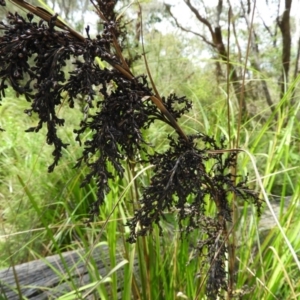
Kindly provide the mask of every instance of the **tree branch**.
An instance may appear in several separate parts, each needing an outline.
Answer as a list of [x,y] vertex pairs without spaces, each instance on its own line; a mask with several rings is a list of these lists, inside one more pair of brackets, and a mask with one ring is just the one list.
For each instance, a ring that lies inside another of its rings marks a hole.
[[181,29],[181,30],[186,32],[191,33],[199,37],[206,43],[211,46],[211,47],[216,48],[216,45],[208,40],[205,36],[194,31],[186,28],[181,25],[171,11],[170,6],[171,5],[164,4],[167,12],[172,18],[175,22],[177,27]]
[[278,25],[281,31],[282,35],[282,64],[283,70],[281,80],[281,92],[280,99],[282,98],[286,90],[286,86],[288,82],[289,76],[290,63],[291,49],[291,41],[290,20],[290,12],[291,8],[292,0],[285,0],[285,10],[282,15],[281,19],[278,19]]
[[184,0],[187,5],[194,14],[199,21],[205,25],[206,25],[210,32],[213,38],[214,41],[214,31],[209,21],[205,18],[200,15],[198,10],[190,3],[190,0]]
[[[217,23],[215,28],[213,28],[210,22],[199,13],[198,9],[191,4],[190,0],[184,0],[186,4],[192,12],[196,17],[199,22],[205,25],[208,29],[211,35],[213,43],[213,47],[217,49],[219,55],[224,62],[228,62],[230,78],[230,82],[232,83],[234,90],[235,95],[237,99],[241,99],[240,102],[240,111],[245,115],[247,110],[246,105],[245,98],[241,96],[241,85],[239,81],[239,77],[237,71],[232,63],[229,59],[227,51],[223,41],[222,33],[220,24],[218,24],[223,7],[223,1],[221,0],[218,1],[217,9],[217,17],[216,19]],[[179,28],[182,29],[180,25]]]

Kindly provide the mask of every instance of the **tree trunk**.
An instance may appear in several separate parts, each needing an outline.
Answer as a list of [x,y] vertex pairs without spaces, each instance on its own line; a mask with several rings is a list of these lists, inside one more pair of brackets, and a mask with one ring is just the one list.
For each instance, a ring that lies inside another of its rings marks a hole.
[[291,41],[290,20],[290,13],[292,2],[292,0],[285,0],[285,10],[282,15],[282,16],[278,21],[278,25],[281,31],[282,35],[282,73],[280,83],[281,88],[280,99],[283,97],[288,87],[289,75],[290,64],[291,48]]

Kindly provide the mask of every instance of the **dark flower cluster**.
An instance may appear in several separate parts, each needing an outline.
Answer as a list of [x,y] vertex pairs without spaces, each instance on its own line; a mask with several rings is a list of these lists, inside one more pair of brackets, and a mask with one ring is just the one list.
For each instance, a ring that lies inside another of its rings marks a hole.
[[[192,103],[184,96],[182,97],[178,97],[174,94],[170,94],[165,100],[164,96],[162,99],[165,104],[165,105],[168,110],[173,116],[174,118],[178,120],[183,114],[189,112],[192,107]],[[176,104],[176,108],[175,106]]]
[[106,20],[114,22],[116,19],[117,18],[116,13],[114,9],[116,4],[117,4],[117,0],[98,0],[96,1],[100,12],[101,12]]
[[201,266],[203,270],[207,270],[208,265],[208,271],[206,271],[207,276],[206,287],[206,293],[208,298],[213,300],[218,298],[223,299],[222,290],[227,290],[226,274],[225,265],[227,249],[226,245],[227,245],[225,238],[224,231],[224,225],[220,223],[217,219],[205,216],[203,216],[199,222],[199,227],[201,230],[203,235],[207,237],[198,241],[196,248],[197,252],[197,255],[203,258]]
[[108,161],[112,164],[114,168],[121,177],[123,176],[123,163],[125,158],[134,159],[136,152],[141,149],[144,142],[143,137],[141,132],[142,128],[147,128],[153,119],[149,118],[152,110],[156,111],[151,102],[143,101],[143,95],[151,93],[145,82],[137,80],[125,80],[115,75],[116,71],[106,71],[113,76],[111,78],[117,86],[115,90],[109,94],[104,87],[101,90],[104,96],[104,100],[98,102],[99,111],[94,115],[90,115],[87,121],[81,121],[81,128],[75,131],[77,134],[77,140],[80,141],[80,135],[87,130],[92,130],[93,134],[91,139],[85,142],[83,155],[78,161],[77,167],[84,161],[90,167],[91,171],[83,183],[84,184],[88,183],[92,178],[96,178],[98,189],[98,199],[95,208],[102,204],[105,194],[109,190],[106,188],[108,179],[111,175],[106,170],[106,166]]
[[[53,16],[47,23],[43,21],[34,22],[32,13],[27,15],[27,20],[18,14],[9,13],[7,17],[8,23],[0,22],[0,28],[4,33],[1,38],[0,53],[0,94],[5,98],[5,90],[10,84],[17,93],[25,96],[26,100],[32,103],[30,108],[24,111],[29,115],[36,113],[40,119],[37,127],[29,128],[27,132],[38,132],[46,123],[47,131],[47,143],[54,146],[54,161],[49,167],[49,172],[53,171],[62,155],[62,149],[68,147],[57,134],[57,126],[64,126],[65,120],[57,117],[56,110],[62,103],[62,92],[67,92],[70,107],[73,108],[78,95],[83,95],[85,103],[84,116],[79,129],[75,131],[80,142],[80,135],[91,128],[93,134],[92,138],[85,142],[83,156],[78,160],[77,167],[84,161],[92,169],[83,184],[87,184],[94,177],[98,186],[98,200],[93,211],[97,213],[99,205],[103,202],[104,196],[109,190],[107,180],[112,176],[107,170],[107,161],[111,162],[119,175],[123,174],[122,160],[126,157],[133,158],[137,150],[141,149],[143,142],[141,130],[148,127],[156,119],[167,121],[149,98],[152,94],[145,76],[133,77],[130,72],[122,67],[124,61],[121,56],[117,55],[116,42],[116,36],[120,36],[122,32],[117,29],[117,23],[113,21],[114,13],[109,13],[109,7],[100,2],[105,8],[104,13],[106,19],[103,32],[94,39],[90,39],[88,27],[86,31],[89,38],[80,38],[80,35],[74,35],[70,32],[56,29],[57,16]],[[96,56],[110,64],[116,68],[110,69],[101,69],[95,62]],[[165,104],[171,107],[176,102],[182,103],[182,99],[173,95]],[[66,76],[66,65],[72,58],[74,69]],[[93,115],[89,115],[89,109],[96,106],[99,110]],[[175,116],[181,116],[183,108],[176,113],[176,109],[171,108]],[[116,86],[111,92],[110,88],[111,84]]]
[[[59,91],[65,79],[64,73],[61,71],[61,67],[65,65],[65,60],[69,59],[71,46],[70,39],[66,32],[55,32],[53,23],[50,22],[49,26],[40,21],[39,23],[31,22],[34,16],[28,13],[28,22],[17,13],[13,14],[9,13],[7,17],[9,24],[0,23],[1,29],[5,31],[1,39],[0,54],[0,76],[1,80],[0,89],[0,93],[5,97],[5,88],[7,88],[7,82],[20,94],[24,94],[27,101],[32,102],[31,109],[26,110],[26,113],[30,115],[34,112],[38,114],[40,121],[36,127],[28,129],[28,131],[39,131],[45,122],[48,130],[47,139],[47,143],[54,145],[55,149],[53,153],[54,159],[54,163],[48,168],[51,172],[61,156],[61,150],[67,146],[57,135],[57,131],[56,126],[60,126],[64,125],[64,120],[58,118],[55,111],[55,107],[61,103],[61,96]],[[34,66],[30,66],[29,59],[34,59]]]
[[[130,234],[128,241],[132,243],[136,241],[137,237],[146,235],[152,231],[154,223],[158,225],[162,235],[162,229],[158,223],[164,218],[164,213],[175,209],[182,237],[186,236],[198,229],[202,234],[196,248],[198,254],[204,259],[204,263],[208,265],[207,296],[211,299],[216,299],[218,295],[221,296],[221,290],[227,290],[225,264],[227,248],[226,222],[231,222],[231,211],[229,203],[230,196],[235,195],[245,201],[251,200],[260,209],[261,204],[256,193],[248,189],[244,180],[236,184],[236,178],[232,176],[231,167],[235,164],[237,152],[224,153],[221,149],[226,148],[222,140],[220,145],[212,138],[201,134],[190,137],[188,142],[181,138],[176,141],[171,137],[169,137],[170,148],[164,153],[159,153],[149,156],[149,162],[155,166],[150,186],[146,187],[141,200],[141,207],[128,224],[130,228]],[[207,217],[205,207],[207,201],[213,201],[217,208],[217,214],[215,218]]]
[[[154,224],[158,225],[166,210],[177,212],[179,224],[183,237],[200,228],[207,237],[199,242],[196,248],[200,254],[207,247],[207,261],[210,265],[207,286],[207,294],[210,299],[214,299],[221,289],[226,289],[226,275],[224,266],[226,249],[224,233],[226,222],[231,222],[231,212],[229,204],[230,195],[234,194],[244,200],[251,199],[260,209],[260,204],[256,194],[246,188],[246,182],[231,175],[231,168],[235,166],[237,151],[223,152],[227,145],[203,134],[186,136],[176,121],[191,108],[191,103],[184,97],[179,97],[174,94],[161,98],[149,88],[147,78],[143,75],[134,78],[122,53],[122,42],[125,38],[125,32],[117,18],[114,8],[117,1],[106,1],[98,0],[92,2],[102,19],[103,31],[92,40],[86,27],[86,39],[59,21],[56,15],[45,15],[46,20],[34,22],[33,14],[29,13],[27,19],[17,14],[8,13],[7,19],[8,23],[0,22],[0,28],[3,32],[0,38],[0,99],[5,96],[5,89],[10,85],[17,93],[25,96],[31,107],[25,111],[28,115],[37,114],[39,118],[37,126],[26,130],[30,132],[38,132],[45,124],[47,128],[47,143],[54,146],[54,161],[49,167],[49,172],[53,171],[62,155],[62,149],[68,147],[57,134],[57,126],[65,126],[65,120],[57,117],[57,109],[62,103],[62,92],[67,93],[70,108],[74,108],[79,96],[84,98],[83,118],[75,132],[77,141],[81,144],[81,136],[90,130],[91,136],[83,142],[83,152],[76,165],[86,164],[90,171],[81,185],[88,184],[93,178],[97,185],[97,200],[91,208],[92,214],[97,214],[101,205],[110,189],[108,181],[114,177],[108,170],[109,163],[113,166],[117,174],[122,178],[124,171],[123,167],[125,158],[132,160],[142,151],[147,151],[142,132],[149,127],[151,123],[158,120],[172,126],[178,134],[177,138],[169,136],[169,149],[165,152],[148,155],[148,163],[154,165],[154,170],[150,185],[145,188],[140,203],[140,208],[129,223],[130,231],[129,242],[135,242],[138,236],[143,236],[152,231]],[[208,218],[205,214],[205,205],[206,201],[213,201],[217,208],[216,218]],[[94,62],[97,57],[112,67],[102,68]],[[69,72],[65,71],[67,63],[74,68]],[[90,108],[96,108],[92,114]]]
[[[158,224],[163,217],[165,211],[170,210],[175,207],[177,212],[179,224],[183,233],[188,233],[198,228],[202,218],[205,216],[205,205],[206,201],[212,201],[216,204],[218,211],[217,219],[230,222],[231,220],[231,210],[229,204],[229,198],[232,193],[244,200],[252,199],[260,210],[260,203],[255,192],[247,189],[245,181],[241,181],[236,184],[230,168],[235,164],[237,152],[224,153],[219,149],[224,149],[223,143],[219,146],[214,139],[205,135],[199,134],[200,135],[189,136],[188,142],[181,138],[176,141],[171,137],[169,137],[169,149],[164,153],[156,153],[153,155],[149,155],[149,162],[154,165],[154,174],[151,180],[150,186],[145,188],[141,202],[141,209],[135,212],[134,218],[130,221],[129,225],[131,230],[129,241],[134,243],[138,236],[142,236],[152,231],[153,224]],[[209,170],[206,166],[207,164],[214,165]],[[188,219],[188,224],[183,229],[182,224],[185,224]],[[198,139],[202,145],[201,149],[197,143]]]

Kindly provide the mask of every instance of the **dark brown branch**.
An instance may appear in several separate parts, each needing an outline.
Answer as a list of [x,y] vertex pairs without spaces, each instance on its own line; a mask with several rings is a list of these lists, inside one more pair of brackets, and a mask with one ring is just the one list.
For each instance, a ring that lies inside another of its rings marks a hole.
[[[297,53],[295,63],[295,67],[293,77],[294,81],[296,79],[299,73],[300,59],[300,38],[298,39],[297,48]],[[293,88],[292,99],[291,98],[291,103],[293,106],[296,102],[295,95],[295,88]]]
[[251,11],[251,1],[249,0],[247,0],[247,14],[249,15]]
[[292,0],[285,0],[285,9],[280,19],[278,19],[278,25],[281,31],[282,35],[282,66],[283,70],[281,78],[281,90],[280,99],[282,98],[284,94],[287,87],[289,76],[290,63],[291,49],[291,41],[290,20],[290,12],[291,8]]
[[295,67],[294,72],[293,79],[297,79],[296,78],[299,72],[300,60],[300,38],[298,39],[297,48],[297,54],[295,63]]
[[219,27],[221,12],[222,14],[223,5],[223,1],[221,0],[218,1],[217,10],[217,24]]

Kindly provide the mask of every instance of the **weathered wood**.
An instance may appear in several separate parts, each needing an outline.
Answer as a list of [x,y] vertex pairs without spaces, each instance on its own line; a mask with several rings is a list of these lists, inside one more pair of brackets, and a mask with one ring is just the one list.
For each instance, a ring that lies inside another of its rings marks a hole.
[[[61,255],[54,255],[46,258],[15,266],[18,282],[21,288],[22,297],[19,297],[16,284],[16,280],[13,269],[11,268],[0,271],[0,295],[0,299],[7,299],[11,300],[24,299],[55,299],[77,288],[95,281],[95,274],[92,279],[89,274],[95,267],[102,277],[106,276],[111,269],[109,255],[109,250],[107,246],[102,245],[93,252],[89,259],[89,263],[86,263],[85,254],[83,250],[66,252]],[[120,253],[116,258],[117,263],[124,259]],[[118,282],[118,286],[122,286],[121,282]],[[124,269],[117,271],[120,274]],[[98,299],[94,297],[90,299]],[[122,278],[123,276],[117,277]]]

